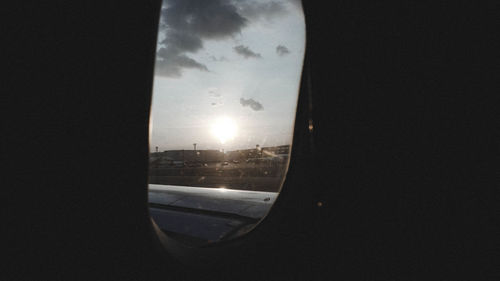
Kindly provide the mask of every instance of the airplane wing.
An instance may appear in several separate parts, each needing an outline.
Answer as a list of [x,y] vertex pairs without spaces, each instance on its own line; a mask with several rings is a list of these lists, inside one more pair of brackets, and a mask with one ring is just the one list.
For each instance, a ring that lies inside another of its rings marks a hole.
[[192,244],[201,245],[234,237],[251,229],[261,219],[267,214],[277,197],[278,193],[268,192],[214,188],[149,184],[149,203],[151,216],[159,227],[168,234],[181,240]]

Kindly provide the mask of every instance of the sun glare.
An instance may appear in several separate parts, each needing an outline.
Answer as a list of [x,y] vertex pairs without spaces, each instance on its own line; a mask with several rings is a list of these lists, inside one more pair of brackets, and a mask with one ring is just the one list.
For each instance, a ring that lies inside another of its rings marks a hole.
[[235,137],[237,132],[237,128],[236,124],[233,119],[232,119],[228,117],[221,117],[217,119],[216,119],[214,123],[212,125],[211,131],[214,136],[214,137],[218,138],[221,143],[223,144],[229,140],[231,140]]

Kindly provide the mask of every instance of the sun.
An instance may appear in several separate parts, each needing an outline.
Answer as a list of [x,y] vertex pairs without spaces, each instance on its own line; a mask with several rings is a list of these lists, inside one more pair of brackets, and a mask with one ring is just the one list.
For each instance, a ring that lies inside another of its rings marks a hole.
[[236,122],[232,119],[226,116],[218,118],[214,121],[214,122],[211,127],[211,131],[214,137],[218,138],[221,143],[223,144],[230,140],[234,139],[237,133],[237,127]]

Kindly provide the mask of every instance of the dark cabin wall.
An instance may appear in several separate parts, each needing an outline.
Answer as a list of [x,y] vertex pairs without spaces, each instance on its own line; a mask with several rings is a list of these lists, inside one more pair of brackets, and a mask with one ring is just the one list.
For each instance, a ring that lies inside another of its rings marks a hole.
[[[495,3],[466,1],[452,3],[335,1],[328,8],[320,1],[306,2],[307,50],[292,159],[286,190],[264,228],[257,229],[253,237],[256,247],[245,246],[225,269],[214,272],[189,271],[159,251],[149,227],[146,194],[148,154],[148,123],[159,1],[119,2],[56,2],[20,2],[3,17],[7,38],[5,90],[9,108],[14,110],[3,123],[7,169],[4,173],[8,217],[3,228],[7,234],[5,254],[9,262],[5,280],[72,280],[76,279],[111,280],[199,280],[203,279],[284,280],[494,280],[498,263],[498,219],[497,166],[498,142],[496,65],[497,32]],[[310,114],[316,127],[311,137],[305,128]]]

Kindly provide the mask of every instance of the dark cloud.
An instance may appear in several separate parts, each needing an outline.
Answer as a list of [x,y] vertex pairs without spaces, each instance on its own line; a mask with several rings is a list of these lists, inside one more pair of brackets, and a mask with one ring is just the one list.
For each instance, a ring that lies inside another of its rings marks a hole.
[[240,98],[240,103],[243,107],[250,106],[254,111],[258,111],[263,110],[263,108],[262,104],[252,99],[253,98],[248,99]]
[[209,71],[206,66],[187,56],[186,53],[195,53],[203,48],[203,41],[209,39],[222,39],[229,38],[240,32],[247,24],[247,20],[237,12],[236,6],[228,0],[165,0],[163,8],[161,12],[161,28],[160,32],[164,33],[165,39],[160,42],[161,46],[157,53],[157,61],[156,66],[157,74],[170,77],[181,77],[183,68],[192,68],[204,71]]
[[184,55],[179,55],[170,57],[158,59],[156,62],[156,72],[158,75],[172,77],[181,77],[182,73],[182,68],[192,68],[197,69],[203,71],[208,71],[208,68],[204,65],[196,61],[195,60]]
[[278,55],[282,56],[287,54],[291,52],[289,50],[286,46],[280,45],[279,44],[276,48],[276,51]]
[[234,47],[233,48],[237,54],[244,56],[246,58],[261,58],[261,55],[250,50],[247,46],[239,45]]
[[166,8],[162,10],[162,22],[167,28],[171,28],[181,33],[186,32],[190,35],[208,39],[221,39],[231,37],[234,33],[238,33],[247,24],[247,20],[237,12],[237,8],[233,3],[226,0],[165,0]]
[[205,65],[201,64],[194,60],[188,57],[183,55],[179,55],[172,61],[181,67],[190,68],[196,68],[200,70],[207,71],[208,71],[207,67]]
[[169,30],[165,39],[161,42],[165,47],[166,45],[171,52],[179,53],[180,52],[196,52],[203,47],[203,43],[200,37],[191,34],[185,33],[180,32],[175,30]]
[[[188,53],[195,53],[203,49],[205,40],[218,40],[231,38],[238,34],[252,21],[263,19],[271,20],[287,13],[287,8],[300,3],[300,0],[289,0],[264,2],[252,0],[164,0],[160,21],[160,31],[163,39],[160,44],[157,54],[156,73],[163,76],[174,77],[181,77],[183,69],[189,68],[208,71],[208,67],[190,57]],[[252,57],[257,58],[262,56],[253,52],[244,46],[236,46],[235,51],[246,58]],[[212,57],[213,61],[224,61],[223,57],[218,58]]]

